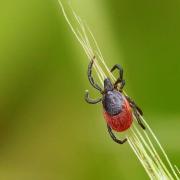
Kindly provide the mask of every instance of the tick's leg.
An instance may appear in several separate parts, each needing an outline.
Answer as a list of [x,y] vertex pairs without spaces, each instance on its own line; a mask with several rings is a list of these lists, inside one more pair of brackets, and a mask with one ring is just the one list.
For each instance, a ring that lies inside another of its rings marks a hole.
[[139,108],[135,102],[128,96],[125,96],[129,103],[134,105],[140,115],[143,115],[143,113],[141,109],[142,108]]
[[91,60],[88,66],[88,78],[90,83],[93,87],[99,91],[101,92],[99,93],[103,93],[103,90],[98,86],[100,85],[97,85],[94,81],[93,77],[92,76],[92,69],[94,61],[95,60]]
[[112,73],[115,69],[118,69],[119,71],[119,77],[116,81],[114,85],[116,89],[118,83],[121,83],[121,85],[120,89],[122,90],[125,84],[125,80],[123,80],[123,69],[120,65],[116,64],[116,66],[115,64],[111,70]]
[[120,90],[122,90],[124,88],[125,84],[125,80],[122,80],[121,83]]
[[134,107],[132,107],[134,111],[134,114],[140,126],[145,130],[146,129],[144,125],[141,120],[136,108]]
[[116,66],[115,64],[111,70],[112,73],[115,69],[117,69],[119,70],[119,80],[122,81],[123,77],[123,68],[118,64],[116,64]]
[[90,104],[96,104],[102,101],[102,98],[96,99],[92,99],[89,97],[89,93],[87,89],[86,91],[85,96],[85,101]]
[[140,115],[144,114],[143,113],[142,111],[135,103],[130,97],[126,96],[126,98],[130,104],[130,105],[132,108],[135,116],[137,120],[139,125],[145,130],[146,129],[144,125],[141,120]]
[[115,135],[114,135],[110,126],[108,125],[107,124],[108,131],[111,137],[116,143],[121,144],[125,143],[127,140],[126,138],[122,140],[117,139]]

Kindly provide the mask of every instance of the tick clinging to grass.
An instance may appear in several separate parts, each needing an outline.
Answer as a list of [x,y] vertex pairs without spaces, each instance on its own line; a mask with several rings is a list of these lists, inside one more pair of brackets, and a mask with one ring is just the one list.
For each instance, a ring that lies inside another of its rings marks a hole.
[[96,104],[100,102],[102,102],[104,112],[103,112],[105,120],[106,120],[107,124],[107,128],[110,135],[113,140],[117,143],[122,144],[126,142],[127,140],[126,138],[122,140],[116,138],[116,137],[113,132],[113,130],[117,132],[122,132],[126,130],[131,126],[133,119],[133,114],[142,128],[145,129],[145,127],[141,121],[140,116],[140,115],[144,115],[142,111],[130,97],[126,96],[123,92],[123,88],[125,84],[125,80],[123,78],[123,70],[121,66],[117,64],[112,67],[111,72],[113,72],[116,68],[119,72],[119,76],[115,83],[113,84],[109,78],[104,79],[104,89],[100,89],[102,88],[97,84],[95,82],[92,76],[92,71],[94,60],[91,60],[88,66],[88,78],[91,85],[97,90],[101,93],[102,97],[98,99],[92,99],[89,97],[89,93],[87,90],[85,94],[85,101],[91,104]]

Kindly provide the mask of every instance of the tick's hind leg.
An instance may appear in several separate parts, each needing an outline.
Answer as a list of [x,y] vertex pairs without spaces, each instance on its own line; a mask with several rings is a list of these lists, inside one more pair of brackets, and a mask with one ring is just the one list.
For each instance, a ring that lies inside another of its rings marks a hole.
[[146,129],[144,125],[141,120],[140,115],[143,115],[143,112],[142,111],[135,103],[130,97],[126,96],[126,98],[128,101],[133,110],[135,116],[140,126],[145,130]]
[[93,87],[99,91],[101,92],[99,93],[103,93],[103,91],[98,84],[95,83],[93,78],[92,75],[92,69],[94,61],[94,59],[92,59],[89,64],[88,67],[88,78],[90,83]]
[[111,70],[112,73],[115,69],[118,69],[119,71],[119,77],[116,81],[114,85],[116,89],[117,88],[117,84],[120,83],[121,83],[120,91],[121,90],[122,90],[125,84],[125,80],[123,80],[123,69],[120,65],[116,64],[116,66],[115,64]]
[[134,105],[136,109],[140,115],[143,115],[143,113],[141,109],[142,108],[139,108],[135,102],[128,96],[125,96],[128,101],[130,104],[131,105],[132,103],[133,107]]
[[86,90],[85,95],[85,99],[87,103],[92,104],[96,104],[102,101],[102,98],[96,99],[92,99],[89,97],[89,93],[88,90]]
[[132,107],[134,112],[134,114],[140,126],[145,130],[146,129],[143,123],[142,122],[140,117],[138,113],[136,108],[134,107]]
[[120,144],[124,144],[127,140],[126,138],[122,140],[117,139],[115,135],[114,135],[110,126],[108,125],[107,124],[108,131],[111,137],[116,143]]

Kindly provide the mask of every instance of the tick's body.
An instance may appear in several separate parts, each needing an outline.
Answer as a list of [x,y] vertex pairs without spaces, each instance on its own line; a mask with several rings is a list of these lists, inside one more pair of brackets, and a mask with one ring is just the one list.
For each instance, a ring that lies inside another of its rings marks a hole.
[[[94,81],[92,77],[92,72],[93,60],[89,63],[88,70],[88,77],[90,82],[93,87],[99,91],[103,96],[103,97],[96,100],[89,98],[89,95],[88,90],[85,95],[85,99],[88,103],[93,104],[95,104],[102,101],[104,114],[104,118],[106,119],[108,131],[114,141],[120,144],[123,144],[128,139],[121,140],[117,139],[113,133],[112,130],[119,132],[125,131],[126,130],[131,126],[133,119],[133,113],[139,123],[144,130],[145,128],[141,121],[140,116],[142,113],[141,109],[137,106],[133,100],[127,96],[125,96],[122,92],[122,90],[125,84],[125,82],[123,79],[123,70],[120,65],[115,65],[111,70],[111,72],[118,68],[119,72],[119,77],[113,86],[109,78],[104,79],[104,90],[101,89]],[[118,89],[118,84],[120,84],[120,86]]]
[[112,129],[118,132],[121,132],[126,130],[131,126],[133,118],[132,117],[132,111],[130,106],[128,102],[123,95],[119,92],[115,90],[111,91],[109,91],[103,98],[102,104],[103,102],[104,111],[103,113],[107,123]]

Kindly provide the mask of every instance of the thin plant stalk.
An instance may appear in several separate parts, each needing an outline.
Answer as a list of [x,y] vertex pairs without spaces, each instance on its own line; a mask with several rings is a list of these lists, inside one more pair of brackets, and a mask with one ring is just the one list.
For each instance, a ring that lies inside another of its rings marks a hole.
[[[177,167],[176,167],[178,175],[175,170],[163,148],[152,130],[148,124],[142,116],[139,116],[144,123],[146,127],[146,131],[140,129],[137,125],[135,117],[134,116],[134,121],[133,125],[127,133],[126,135],[129,144],[132,149],[144,168],[150,178],[150,179],[157,180],[161,179],[164,180],[179,180],[179,175],[178,177],[179,171]],[[66,21],[68,24],[71,30],[84,50],[89,60],[94,60],[94,68],[98,78],[102,86],[105,78],[110,77],[113,82],[115,82],[115,78],[107,66],[101,52],[97,42],[93,34],[90,29],[85,22],[82,21],[80,17],[76,14],[72,8],[71,9],[73,15],[78,25],[76,28],[74,28],[68,17],[60,0],[58,0],[59,3]],[[158,146],[162,153],[163,157],[165,160],[163,161],[155,147]],[[155,145],[152,142],[152,140],[156,142]],[[127,93],[123,91],[124,95]],[[107,72],[106,76],[105,70]]]

